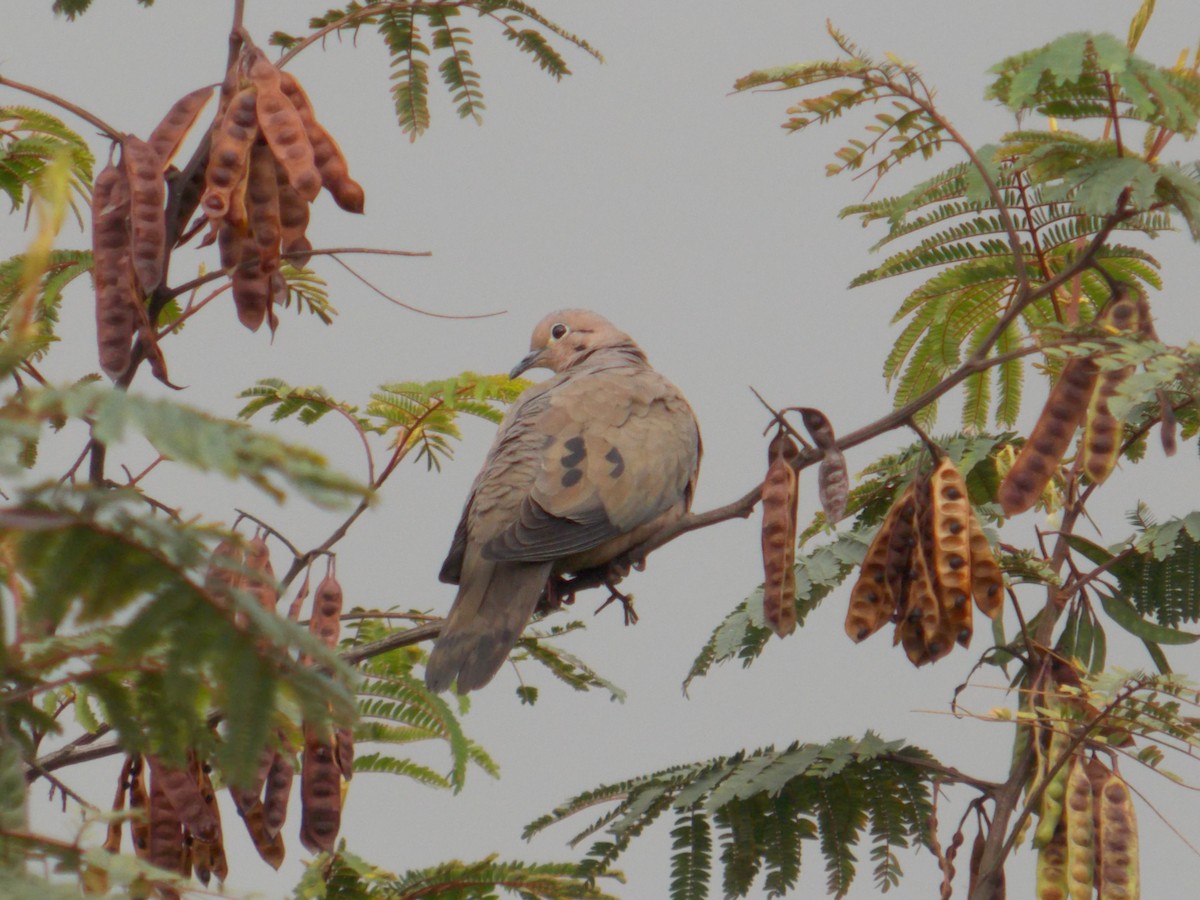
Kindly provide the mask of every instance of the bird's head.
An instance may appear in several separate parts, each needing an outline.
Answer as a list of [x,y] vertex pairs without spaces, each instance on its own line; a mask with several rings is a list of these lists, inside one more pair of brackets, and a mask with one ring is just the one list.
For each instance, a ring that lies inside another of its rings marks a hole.
[[598,350],[612,348],[630,349],[641,356],[641,352],[631,338],[600,315],[584,309],[567,309],[550,313],[539,322],[533,331],[529,352],[510,372],[511,379],[532,368],[547,368],[560,373],[578,364]]

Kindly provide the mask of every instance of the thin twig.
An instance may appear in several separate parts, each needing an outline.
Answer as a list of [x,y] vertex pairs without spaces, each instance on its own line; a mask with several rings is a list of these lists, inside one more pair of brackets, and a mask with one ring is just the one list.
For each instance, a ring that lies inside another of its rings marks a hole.
[[65,99],[47,91],[15,81],[10,78],[0,76],[0,86],[9,87],[35,96],[59,107],[82,119],[95,127],[102,133],[113,141],[121,141],[124,134],[90,112]]

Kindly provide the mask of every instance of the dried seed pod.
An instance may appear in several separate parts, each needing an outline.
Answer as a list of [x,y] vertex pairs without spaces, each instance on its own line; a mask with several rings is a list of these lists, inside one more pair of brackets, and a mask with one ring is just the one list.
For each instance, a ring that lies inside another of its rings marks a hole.
[[[206,846],[206,862],[208,871],[217,877],[218,881],[224,882],[228,874],[228,862],[225,854],[219,808],[211,779],[208,765],[200,763],[193,756],[193,769],[201,795],[216,821],[217,828],[214,840]],[[198,871],[199,861],[193,861]],[[207,884],[207,879],[202,877],[202,881]]]
[[940,658],[948,648],[933,647],[931,643],[938,632],[941,618],[941,605],[934,561],[933,530],[933,511],[930,494],[926,492],[915,492],[915,535],[916,539],[911,561],[909,598],[905,614],[906,619],[920,625],[923,638],[933,659]]
[[263,802],[264,825],[268,834],[272,836],[278,834],[286,819],[287,811],[295,770],[294,766],[288,754],[281,750],[274,753],[266,785],[266,790]]
[[213,87],[209,85],[188,93],[174,104],[160,123],[156,126],[148,139],[148,143],[157,155],[164,168],[169,164],[213,93]]
[[206,570],[204,584],[206,591],[217,597],[228,597],[231,590],[242,587],[244,582],[243,565],[243,549],[241,543],[234,537],[221,539],[214,549]]
[[325,577],[318,586],[315,594],[310,622],[310,631],[317,636],[331,649],[336,648],[340,634],[340,617],[343,605],[343,593],[331,566]]
[[1074,433],[1087,411],[1088,403],[1095,385],[1097,369],[1092,360],[1076,358],[1067,362],[1054,386],[1033,430],[1013,465],[1000,485],[997,497],[1006,515],[1012,516],[1031,508],[1052,477],[1069,445]]
[[796,625],[796,611],[795,556],[798,496],[798,476],[796,467],[801,450],[790,436],[781,428],[770,443],[768,452],[769,468],[761,490],[763,517],[761,540],[764,569],[764,618],[778,636],[783,637],[794,632]]
[[349,176],[348,165],[340,148],[332,137],[317,120],[309,99],[297,80],[288,72],[280,71],[280,87],[299,115],[309,141],[313,149],[314,161],[319,171],[322,183],[342,209],[354,213],[362,213],[364,209],[365,195],[361,186]]
[[849,492],[848,469],[844,455],[835,447],[824,452],[818,471],[819,498],[828,523],[833,524],[840,520],[845,513]]
[[340,727],[334,731],[334,754],[339,770],[346,781],[351,780],[353,776],[354,742],[352,729],[348,727]]
[[889,511],[868,549],[860,571],[860,576],[852,590],[844,628],[848,636],[856,642],[864,640],[890,620],[896,610],[903,576],[909,568],[913,542],[914,487],[910,484]]
[[1004,576],[992,553],[992,546],[983,532],[983,528],[972,512],[968,526],[970,530],[971,558],[971,593],[980,612],[990,619],[996,618],[1004,607]]
[[261,750],[257,762],[256,770],[252,783],[243,788],[238,788],[231,785],[229,789],[235,805],[241,814],[245,815],[246,811],[261,801],[264,784],[268,776],[275,754],[274,749],[268,745]]
[[[1101,483],[1109,476],[1117,461],[1122,425],[1111,412],[1109,402],[1118,392],[1122,383],[1133,373],[1133,365],[1101,373],[1091,397],[1084,421],[1084,431],[1080,446],[1082,468],[1093,483]],[[1100,318],[1101,325],[1119,332],[1129,332],[1137,329],[1137,303],[1127,296],[1107,304]]]
[[1177,451],[1177,438],[1178,420],[1173,407],[1164,390],[1158,390],[1158,397],[1160,408],[1160,439],[1164,454],[1169,457],[1174,456]]
[[264,539],[257,535],[247,545],[245,553],[245,566],[249,573],[249,589],[257,598],[263,609],[269,612],[274,612],[279,598],[279,591],[270,557],[269,549]]
[[1095,799],[1099,809],[1098,824],[1098,840],[1100,853],[1099,900],[1136,900],[1140,895],[1139,846],[1136,819],[1130,792],[1119,774],[1115,771],[1109,773]]
[[206,175],[206,189],[201,200],[202,208],[212,221],[223,219],[229,211],[231,196],[247,169],[250,150],[258,133],[256,108],[257,98],[255,88],[251,86],[240,90],[234,95],[213,131]]
[[134,281],[128,220],[130,212],[130,192],[128,179],[123,169],[110,163],[96,176],[93,186],[91,213],[92,220],[93,271],[98,350],[100,364],[105,373],[115,380],[123,374],[130,364],[132,342],[137,326],[136,308],[141,302]]
[[[285,857],[285,846],[282,838],[279,834],[271,835],[267,833],[264,821],[264,810],[262,802],[256,799],[253,804],[244,809],[239,806],[239,812],[259,856],[276,870],[280,868]],[[237,795],[234,794],[236,804]]]
[[915,666],[919,667],[932,661],[919,620],[905,618],[896,623],[894,642],[900,644],[910,662]]
[[249,58],[248,74],[257,90],[257,116],[260,128],[270,146],[271,151],[287,172],[289,181],[303,200],[312,201],[318,194],[322,184],[321,175],[316,166],[312,147],[299,113],[282,90],[280,72],[260,50],[253,49]]
[[1094,889],[1094,867],[1096,852],[1093,798],[1092,788],[1082,756],[1078,755],[1071,762],[1068,776],[1062,824],[1066,839],[1066,877],[1070,897],[1074,900],[1092,900]]
[[310,262],[312,246],[306,235],[306,231],[310,216],[309,204],[300,197],[288,181],[286,171],[275,161],[277,188],[280,215],[282,251],[295,268],[304,268]]
[[260,269],[258,251],[252,240],[246,240],[240,243],[241,257],[231,276],[232,293],[239,321],[251,331],[257,331],[267,317],[271,303],[271,273],[264,272]]
[[888,520],[894,521],[885,559],[885,577],[887,586],[892,598],[891,615],[903,614],[907,607],[909,578],[912,566],[912,555],[917,543],[916,524],[916,499],[918,494],[927,490],[926,476],[918,473],[888,514]]
[[965,479],[948,457],[943,457],[936,465],[931,475],[930,490],[932,552],[932,566],[943,622],[938,634],[943,643],[946,636],[965,647],[969,645],[972,634],[972,562],[970,556],[970,522],[972,515]]
[[256,142],[251,151],[246,192],[247,220],[257,248],[260,271],[268,274],[278,272],[280,264],[281,214],[275,168],[276,163],[268,146],[260,140]]
[[340,827],[341,805],[341,777],[334,756],[333,745],[328,735],[305,722],[304,731],[305,746],[302,759],[301,784],[302,816],[299,837],[304,847],[314,853],[333,849]]
[[184,873],[185,853],[184,833],[181,818],[167,792],[164,778],[158,776],[151,762],[149,806],[149,843],[148,858],[151,863],[169,871]]
[[161,789],[168,799],[180,822],[190,830],[199,840],[210,843],[217,839],[219,832],[219,821],[201,792],[195,771],[188,769],[179,769],[166,767],[155,757],[146,757],[151,773],[151,792]]
[[149,144],[132,135],[126,135],[122,141],[122,162],[129,182],[131,199],[130,214],[132,233],[131,249],[133,265],[143,293],[148,295],[161,283],[165,250],[165,186],[161,159]]
[[1040,848],[1036,864],[1035,885],[1035,895],[1038,900],[1064,900],[1068,897],[1067,866],[1067,850],[1065,829],[1059,826],[1054,833]]
[[139,859],[148,859],[150,844],[150,828],[148,815],[149,795],[146,787],[145,768],[142,756],[131,756],[129,783],[129,808],[131,812],[140,814],[130,819],[130,830],[135,853]]
[[310,588],[310,584],[311,566],[305,572],[305,577],[290,605],[287,614],[287,618],[294,622],[299,622],[302,608],[308,596]]

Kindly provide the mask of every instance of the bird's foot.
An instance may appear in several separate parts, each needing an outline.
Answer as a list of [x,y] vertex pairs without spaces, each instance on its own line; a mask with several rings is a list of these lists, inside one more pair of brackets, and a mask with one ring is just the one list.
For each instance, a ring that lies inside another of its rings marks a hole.
[[575,603],[575,592],[571,586],[571,580],[556,576],[552,576],[547,581],[546,586],[535,609],[536,613],[544,615]]
[[624,621],[625,626],[638,623],[639,617],[634,608],[634,595],[623,593],[616,588],[613,582],[606,582],[610,595],[593,614],[597,615],[614,601],[618,601],[623,605]]

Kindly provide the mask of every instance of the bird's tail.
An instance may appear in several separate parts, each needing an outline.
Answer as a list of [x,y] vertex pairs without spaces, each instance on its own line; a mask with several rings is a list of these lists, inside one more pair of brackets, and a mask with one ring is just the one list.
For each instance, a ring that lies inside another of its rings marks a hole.
[[465,575],[441,634],[430,654],[425,673],[426,686],[434,692],[444,691],[457,678],[456,690],[461,694],[486,685],[501,667],[530,619],[550,573],[551,563],[524,563],[479,561],[469,576]]

